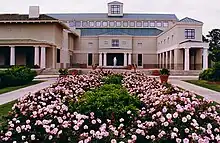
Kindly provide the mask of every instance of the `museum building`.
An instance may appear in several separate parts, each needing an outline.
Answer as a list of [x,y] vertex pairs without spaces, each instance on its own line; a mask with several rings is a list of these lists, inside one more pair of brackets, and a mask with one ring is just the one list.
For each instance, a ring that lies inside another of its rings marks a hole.
[[117,67],[125,67],[131,64],[135,64],[140,68],[148,69],[161,68],[167,68],[173,70],[200,70],[208,68],[208,43],[202,42],[202,32],[203,22],[187,17],[182,19],[178,19],[175,14],[162,14],[128,13],[124,12],[122,2],[114,1],[107,4],[108,10],[106,13],[66,13],[40,14],[39,6],[30,6],[29,10],[29,14],[0,14],[0,66],[15,65],[30,65],[28,66],[38,65],[42,68],[70,68],[79,65],[88,68],[94,65],[105,67],[113,67],[113,58],[117,58]]

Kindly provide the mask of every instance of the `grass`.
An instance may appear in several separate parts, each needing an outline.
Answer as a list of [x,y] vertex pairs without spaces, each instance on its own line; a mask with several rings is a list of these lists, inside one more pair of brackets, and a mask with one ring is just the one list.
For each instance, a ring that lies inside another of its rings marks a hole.
[[0,89],[0,94],[1,94],[13,91],[19,89],[33,85],[43,82],[45,81],[33,81],[29,83],[24,85],[19,86],[7,87]]
[[220,84],[215,83],[211,83],[207,81],[203,80],[187,80],[184,82],[186,82],[200,86],[206,88],[219,92],[220,92]]
[[4,129],[3,128],[2,124],[3,125],[4,125],[8,122],[7,121],[5,118],[11,110],[13,106],[17,101],[18,100],[13,100],[15,101],[12,101],[8,103],[1,105],[0,106],[0,130]]

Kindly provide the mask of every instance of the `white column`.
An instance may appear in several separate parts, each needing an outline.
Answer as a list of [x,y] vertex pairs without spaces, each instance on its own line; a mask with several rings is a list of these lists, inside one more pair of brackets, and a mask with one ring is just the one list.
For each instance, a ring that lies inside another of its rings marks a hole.
[[106,66],[107,64],[107,59],[106,54],[108,53],[104,53],[104,61],[103,65]]
[[160,66],[160,54],[157,54],[157,63],[159,69]]
[[172,50],[168,53],[170,53],[170,65],[169,69],[172,69],[172,61],[173,59],[172,54]]
[[185,63],[184,70],[189,70],[189,48],[185,48]]
[[99,53],[99,66],[102,66],[102,53]]
[[129,53],[128,56],[128,64],[131,65],[131,53]]
[[127,66],[127,53],[124,53],[124,66]]
[[41,47],[41,62],[40,67],[42,68],[46,68],[46,48],[45,47]]
[[34,56],[34,65],[38,65],[39,67],[39,46],[35,46],[34,49],[35,47]]
[[10,48],[10,65],[15,65],[15,48],[16,47],[12,46]]
[[169,66],[168,68],[169,59],[168,61],[169,57],[168,55],[169,53],[167,50],[166,55],[166,66],[165,66],[168,70]]
[[164,68],[164,53],[161,53],[161,68]]
[[[55,47],[51,47],[52,49],[52,58],[53,56],[52,60],[53,58],[52,68],[56,68],[56,62],[57,64],[56,56],[56,52],[57,48]],[[70,63],[70,60],[69,61]]]
[[203,48],[203,70],[208,69],[208,48]]

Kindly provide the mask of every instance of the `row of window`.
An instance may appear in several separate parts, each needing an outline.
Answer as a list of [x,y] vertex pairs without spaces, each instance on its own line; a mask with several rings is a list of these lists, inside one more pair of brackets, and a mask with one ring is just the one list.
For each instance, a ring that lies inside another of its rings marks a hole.
[[69,24],[70,27],[167,27],[169,26],[168,22],[164,22],[148,21],[70,21]]
[[[119,47],[120,43],[119,44],[119,39],[112,39],[111,43],[112,47]],[[90,48],[91,48],[93,44],[94,43],[90,42],[88,43],[89,47]],[[139,42],[137,43],[138,47],[141,47],[142,45],[143,44]],[[127,44],[126,41],[122,41],[122,45],[126,45]],[[108,41],[104,41],[104,44],[107,45],[108,45]]]
[[[185,39],[195,39],[195,29],[185,29]],[[163,41],[158,42],[158,44],[164,44],[162,43],[167,44],[165,43],[169,44],[170,38],[169,36],[168,38],[163,40]],[[171,40],[173,40],[174,36],[173,34]]]

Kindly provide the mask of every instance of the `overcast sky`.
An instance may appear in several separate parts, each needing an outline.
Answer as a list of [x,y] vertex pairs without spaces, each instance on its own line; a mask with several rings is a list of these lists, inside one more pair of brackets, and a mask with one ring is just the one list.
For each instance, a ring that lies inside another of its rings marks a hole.
[[[118,0],[124,3],[124,12],[127,13],[135,12],[135,13],[139,12],[144,13],[171,13],[175,14],[180,19],[186,17],[190,17],[198,20],[204,22],[203,34],[204,32],[205,36],[211,29],[216,28],[220,28],[220,0]],[[107,12],[107,3],[113,0],[1,0],[2,4],[0,6],[0,13],[28,13],[28,7],[31,5],[36,5],[40,6],[40,13],[74,13],[81,12],[79,13],[92,12]]]

